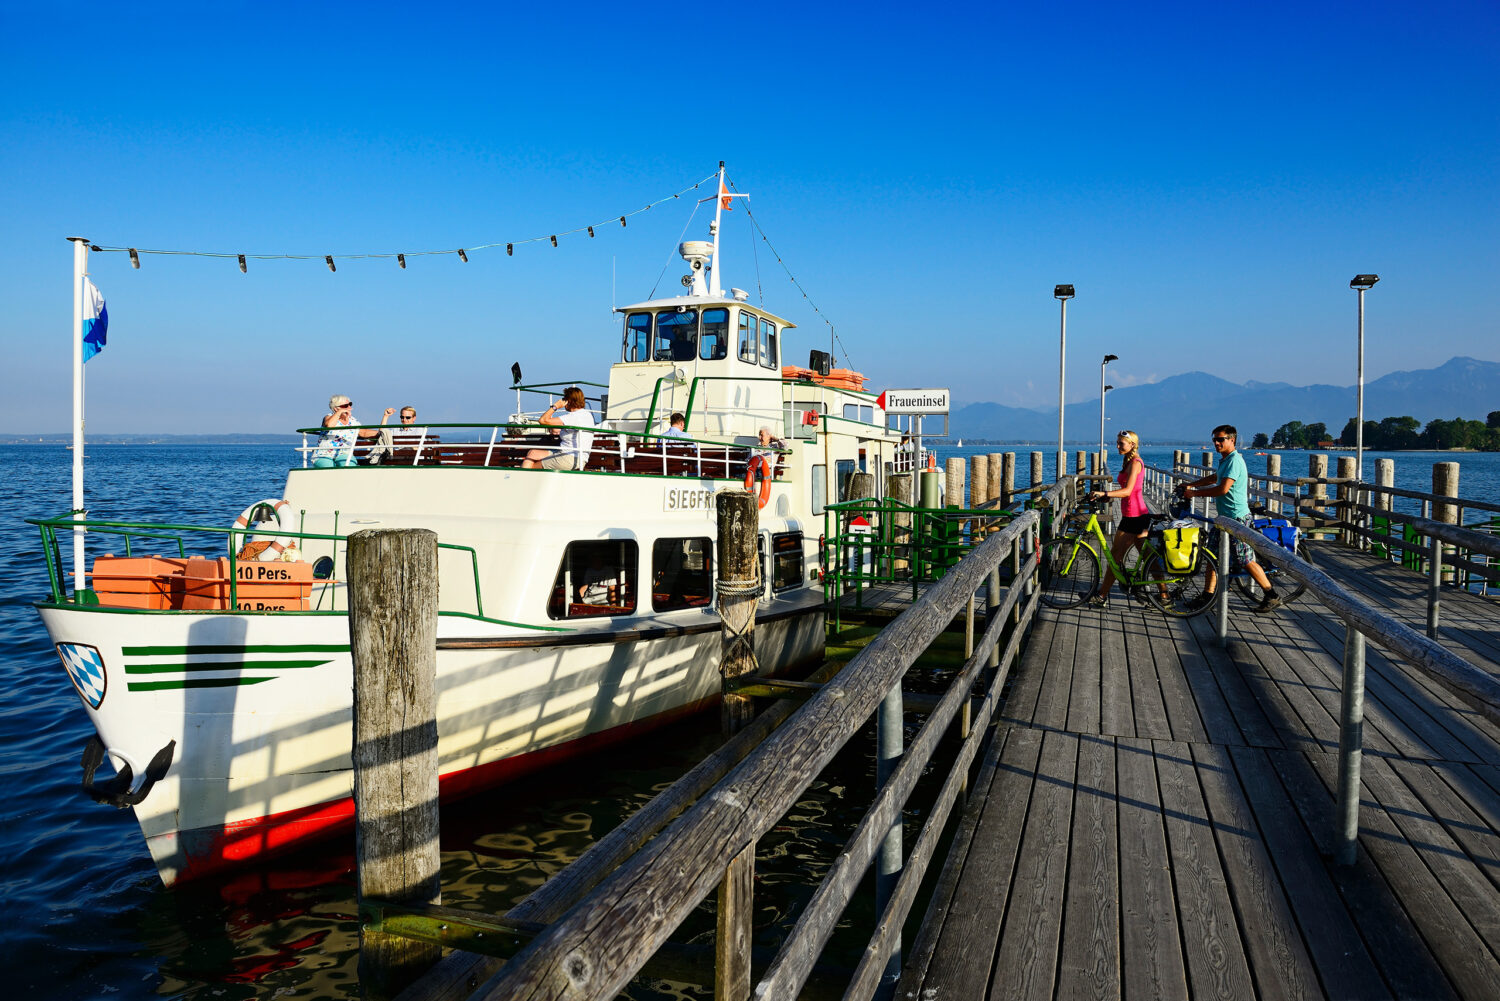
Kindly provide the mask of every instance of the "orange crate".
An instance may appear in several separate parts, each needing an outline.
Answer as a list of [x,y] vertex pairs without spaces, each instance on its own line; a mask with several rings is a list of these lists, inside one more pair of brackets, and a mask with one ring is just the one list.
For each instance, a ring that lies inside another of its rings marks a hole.
[[183,590],[183,574],[188,560],[162,557],[157,555],[145,557],[123,557],[107,554],[96,558],[91,575],[92,588],[102,606],[161,610],[182,608]]
[[[250,611],[276,611],[307,610],[313,579],[311,564],[304,562],[237,562],[236,609]],[[187,610],[225,610],[229,608],[230,590],[228,558],[189,560],[184,575],[182,607]]]

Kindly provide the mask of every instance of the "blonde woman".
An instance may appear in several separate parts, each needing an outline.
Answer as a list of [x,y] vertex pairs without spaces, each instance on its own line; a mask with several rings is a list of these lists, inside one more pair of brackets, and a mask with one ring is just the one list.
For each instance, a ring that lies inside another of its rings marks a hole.
[[[1143,495],[1144,464],[1139,455],[1139,439],[1135,432],[1127,430],[1119,433],[1116,440],[1116,447],[1121,459],[1121,470],[1117,479],[1118,489],[1094,492],[1089,495],[1091,499],[1121,498],[1121,517],[1111,548],[1115,562],[1123,566],[1126,553],[1133,546],[1138,546],[1147,534],[1151,516]],[[1104,574],[1098,590],[1088,598],[1089,603],[1102,608],[1107,606],[1114,579],[1112,567],[1106,562]]]

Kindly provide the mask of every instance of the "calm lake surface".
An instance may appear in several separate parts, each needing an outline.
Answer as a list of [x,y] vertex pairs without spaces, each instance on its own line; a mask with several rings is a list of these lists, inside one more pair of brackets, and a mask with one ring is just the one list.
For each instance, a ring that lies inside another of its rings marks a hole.
[[[0,942],[12,988],[21,998],[355,998],[357,946],[351,836],[226,878],[164,889],[150,861],[133,814],[92,803],[79,790],[81,752],[92,731],[32,606],[49,588],[37,530],[23,518],[64,515],[70,505],[70,452],[59,446],[0,446],[0,730],[4,751],[0,760],[0,894],[6,918]],[[542,776],[443,809],[444,902],[504,911],[718,744],[716,719],[680,725],[630,749],[548,771]],[[228,525],[249,502],[280,495],[293,454],[289,446],[96,446],[89,446],[88,507],[97,518]],[[869,742],[858,738],[762,844],[757,869],[757,945],[774,949],[811,891],[808,884],[842,846],[870,794]],[[1395,453],[1398,486],[1430,491],[1432,462],[1455,459],[1461,463],[1460,493],[1479,500],[1500,498],[1500,454]],[[707,998],[709,991],[652,981],[633,986],[632,998]],[[1033,447],[1052,455],[1046,446],[991,446],[957,449],[938,446],[939,457],[1014,450],[1025,473]],[[710,943],[712,923],[701,908],[676,939]],[[851,932],[835,940],[834,953],[851,966],[864,937]],[[1306,453],[1289,452],[1282,459],[1288,476],[1306,470]],[[1172,448],[1145,448],[1153,465],[1169,464]]]

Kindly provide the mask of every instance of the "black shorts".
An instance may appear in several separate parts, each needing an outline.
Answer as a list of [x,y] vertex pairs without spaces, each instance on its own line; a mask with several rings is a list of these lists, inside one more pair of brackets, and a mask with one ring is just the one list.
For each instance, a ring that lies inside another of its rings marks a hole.
[[1137,536],[1143,534],[1148,530],[1151,518],[1150,514],[1130,517],[1122,517],[1118,523],[1117,532]]

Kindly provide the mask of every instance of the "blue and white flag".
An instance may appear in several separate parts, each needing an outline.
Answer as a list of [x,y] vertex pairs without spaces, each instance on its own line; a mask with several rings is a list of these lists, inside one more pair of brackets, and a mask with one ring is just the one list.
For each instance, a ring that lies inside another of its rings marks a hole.
[[84,363],[105,348],[108,323],[108,317],[104,297],[89,278],[84,278],[84,313],[82,350]]

